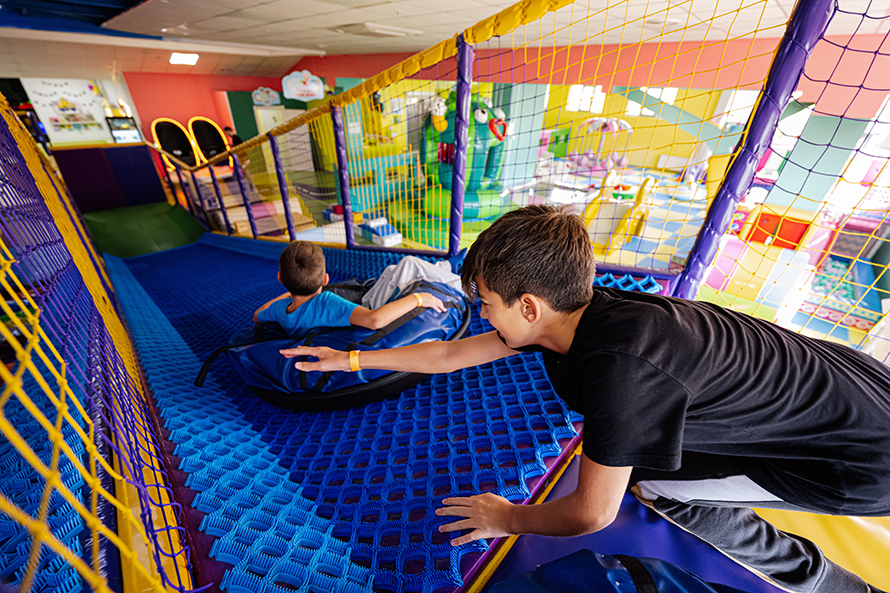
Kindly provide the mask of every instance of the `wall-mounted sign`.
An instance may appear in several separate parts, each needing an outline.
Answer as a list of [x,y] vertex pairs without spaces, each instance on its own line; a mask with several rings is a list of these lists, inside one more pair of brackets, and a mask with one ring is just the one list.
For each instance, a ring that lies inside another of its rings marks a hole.
[[287,98],[303,101],[310,101],[324,98],[324,85],[319,77],[312,74],[307,70],[293,72],[285,76],[282,80],[283,94]]
[[108,128],[105,122],[106,114],[103,103],[104,98],[98,95],[98,87],[91,80],[22,78],[21,82],[40,120],[44,124],[51,143],[58,145],[77,143],[104,142],[112,142]]
[[281,100],[279,92],[267,87],[262,87],[262,86],[252,91],[252,101],[255,106],[266,106],[279,105],[281,104]]

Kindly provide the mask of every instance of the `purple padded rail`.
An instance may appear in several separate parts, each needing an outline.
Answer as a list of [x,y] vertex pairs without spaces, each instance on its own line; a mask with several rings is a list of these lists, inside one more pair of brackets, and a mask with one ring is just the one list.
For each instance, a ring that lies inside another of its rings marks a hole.
[[719,189],[687,261],[687,265],[677,284],[675,296],[690,299],[694,298],[707,269],[716,256],[721,238],[729,228],[738,205],[751,185],[757,164],[769,145],[781,115],[797,86],[811,52],[821,38],[834,11],[835,0],[799,0],[795,8],[772,63],[761,99],[752,114],[748,132],[732,160],[723,183]]
[[234,173],[237,181],[251,229],[253,238],[256,239],[258,235],[256,224],[253,214],[249,195],[245,185],[242,168],[239,159],[236,155],[232,154]]
[[206,230],[210,231],[210,223],[206,205],[203,198],[195,172],[191,171],[190,173],[192,181],[196,194],[196,201],[200,208],[203,215],[197,220]]
[[452,180],[452,195],[448,255],[453,257],[460,249],[465,189],[469,123],[470,116],[473,52],[473,46],[465,41],[463,35],[459,35],[457,39],[457,65],[455,134]]
[[350,189],[348,169],[348,155],[343,120],[342,110],[334,105],[331,109],[331,116],[333,124],[334,139],[337,162],[338,185],[343,213],[347,249],[355,248],[354,230],[350,196]]
[[225,224],[226,232],[231,235],[234,232],[230,222],[220,189],[214,166],[208,167],[212,183]]
[[269,140],[275,166],[275,169],[287,224],[289,238],[292,242],[295,238],[295,230],[289,200],[289,193],[287,179],[281,159],[277,138],[267,133]]
[[[180,188],[185,198],[189,213],[197,220],[197,212],[192,202],[191,195],[183,178],[181,169],[178,165],[174,164],[176,175],[178,179]],[[174,197],[175,195],[175,189],[174,191]]]

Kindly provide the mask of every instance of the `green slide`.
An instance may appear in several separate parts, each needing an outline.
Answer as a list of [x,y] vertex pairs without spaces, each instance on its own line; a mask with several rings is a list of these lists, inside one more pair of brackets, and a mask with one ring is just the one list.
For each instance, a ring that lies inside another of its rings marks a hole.
[[193,243],[201,236],[204,230],[182,207],[163,202],[87,213],[84,217],[99,251],[123,258],[161,251]]

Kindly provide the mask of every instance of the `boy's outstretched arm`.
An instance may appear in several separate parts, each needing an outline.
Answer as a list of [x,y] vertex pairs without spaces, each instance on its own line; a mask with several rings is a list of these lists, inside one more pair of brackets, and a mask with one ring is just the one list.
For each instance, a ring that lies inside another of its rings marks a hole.
[[253,319],[254,323],[259,323],[258,318],[258,314],[262,311],[269,307],[273,302],[286,298],[291,297],[291,293],[287,292],[272,299],[261,306],[255,311],[253,315]]
[[[361,351],[359,355],[359,366],[364,369],[380,369],[431,374],[451,372],[463,368],[479,365],[517,353],[502,342],[494,331],[487,333],[451,342],[428,342],[394,349]],[[322,347],[298,347],[279,351],[287,358],[306,356],[317,358],[317,362],[295,362],[296,369],[304,371],[350,371],[349,353]]]
[[446,310],[442,301],[437,297],[429,293],[416,293],[420,298],[412,294],[381,306],[373,310],[360,306],[353,311],[349,320],[351,324],[375,330],[386,326],[414,308],[420,306],[433,309],[443,314]]
[[580,458],[578,485],[575,491],[561,498],[538,505],[516,505],[506,499],[491,493],[462,498],[449,498],[442,501],[445,506],[436,510],[436,515],[465,517],[461,520],[441,526],[439,531],[448,532],[470,529],[474,530],[451,541],[452,545],[460,545],[479,539],[522,534],[535,534],[549,536],[575,536],[599,531],[612,523],[616,516],[630,477],[632,467],[610,467],[597,464],[582,454]]

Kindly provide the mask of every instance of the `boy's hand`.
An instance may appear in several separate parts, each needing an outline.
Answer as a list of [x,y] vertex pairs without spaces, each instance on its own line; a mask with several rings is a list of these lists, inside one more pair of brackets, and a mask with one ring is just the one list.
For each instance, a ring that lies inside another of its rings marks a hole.
[[423,307],[427,308],[431,308],[440,313],[445,313],[446,309],[443,302],[437,297],[429,293],[424,292],[422,293],[417,293],[422,297],[423,303]]
[[464,519],[438,527],[440,532],[451,532],[473,528],[472,532],[451,540],[452,546],[457,546],[477,540],[512,535],[508,528],[514,505],[506,499],[491,493],[485,493],[476,496],[459,498],[447,498],[442,501],[444,506],[435,511],[438,516],[450,516],[467,517]]
[[280,353],[287,358],[293,358],[299,356],[310,356],[318,359],[318,362],[296,362],[294,366],[301,371],[350,371],[349,357],[349,353],[335,350],[325,347],[312,347],[300,346],[292,349],[286,349],[280,350]]

